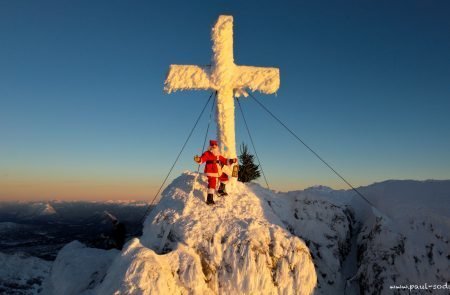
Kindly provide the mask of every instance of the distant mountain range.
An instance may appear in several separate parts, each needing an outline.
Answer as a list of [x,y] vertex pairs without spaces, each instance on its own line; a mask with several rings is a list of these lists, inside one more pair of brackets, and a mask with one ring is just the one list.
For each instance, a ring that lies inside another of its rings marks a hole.
[[33,221],[39,221],[43,222],[52,221],[68,222],[83,221],[89,219],[101,218],[105,211],[115,212],[118,217],[125,220],[132,221],[137,219],[136,212],[145,211],[149,203],[141,201],[126,201],[122,200],[116,201],[58,201],[29,201],[31,202],[18,201],[0,202],[0,222],[5,221],[10,221],[22,223]]

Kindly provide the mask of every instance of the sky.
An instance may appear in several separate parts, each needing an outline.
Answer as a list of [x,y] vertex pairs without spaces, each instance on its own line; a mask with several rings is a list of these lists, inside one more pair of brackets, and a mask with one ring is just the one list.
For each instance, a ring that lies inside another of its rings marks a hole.
[[[0,1],[0,200],[88,200],[125,199],[148,200],[153,197],[169,170],[210,93],[203,91],[178,92],[168,95],[163,93],[163,84],[170,64],[209,64],[211,56],[210,30],[219,15],[225,14],[234,16],[234,61],[241,65],[280,67],[281,85],[277,95],[254,95],[355,187],[389,179],[450,179],[450,17],[450,1],[202,1]],[[336,189],[348,188],[343,182],[250,99],[242,99],[242,104],[261,163],[271,188],[282,191],[306,188],[313,185],[326,185]],[[204,114],[173,171],[168,182],[185,171],[197,169],[192,157],[201,152],[209,114]],[[236,112],[236,142],[250,144],[240,113]],[[213,122],[208,138],[214,140],[216,127]]]

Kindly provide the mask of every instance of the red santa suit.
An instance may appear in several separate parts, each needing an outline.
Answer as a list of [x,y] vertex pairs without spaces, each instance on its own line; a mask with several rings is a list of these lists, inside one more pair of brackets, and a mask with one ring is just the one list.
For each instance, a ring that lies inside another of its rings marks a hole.
[[228,181],[228,175],[222,172],[222,167],[225,165],[230,165],[236,161],[233,159],[228,159],[220,155],[220,152],[217,146],[217,141],[210,140],[210,146],[209,150],[203,153],[200,158],[199,164],[206,163],[204,171],[208,178],[208,194],[213,194],[216,188],[217,184],[217,178],[222,183],[226,184]]

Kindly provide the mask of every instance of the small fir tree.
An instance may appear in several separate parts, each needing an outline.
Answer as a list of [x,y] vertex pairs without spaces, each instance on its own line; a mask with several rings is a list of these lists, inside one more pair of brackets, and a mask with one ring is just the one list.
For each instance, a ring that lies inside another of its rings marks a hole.
[[248,151],[247,145],[243,144],[242,144],[240,148],[239,163],[238,181],[245,182],[243,183],[249,182],[256,179],[260,177],[259,165],[254,164],[254,155],[249,154]]

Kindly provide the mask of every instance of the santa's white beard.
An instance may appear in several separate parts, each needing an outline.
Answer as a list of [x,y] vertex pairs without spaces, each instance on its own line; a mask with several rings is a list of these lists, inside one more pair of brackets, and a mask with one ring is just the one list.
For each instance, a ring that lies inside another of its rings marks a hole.
[[210,151],[212,152],[214,156],[219,156],[220,154],[220,148],[219,150],[218,146],[214,146],[216,147],[210,147]]

